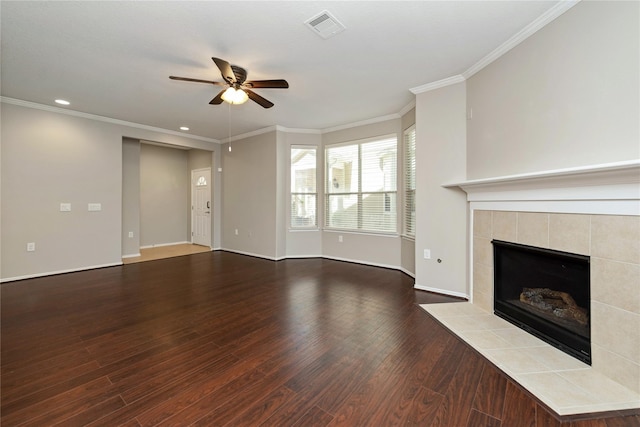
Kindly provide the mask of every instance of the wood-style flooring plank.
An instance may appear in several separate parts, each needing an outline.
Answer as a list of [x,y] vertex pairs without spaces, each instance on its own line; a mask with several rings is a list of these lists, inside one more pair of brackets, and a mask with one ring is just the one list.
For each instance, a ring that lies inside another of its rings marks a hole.
[[0,386],[2,426],[61,425],[150,427],[191,425],[264,426],[366,426],[373,425],[547,427],[639,427],[637,416],[611,416],[607,418],[565,419],[563,423],[422,310],[417,304],[453,302],[459,299],[416,290],[412,278],[399,271],[324,259],[305,259],[273,261],[224,252],[209,252],[200,254],[0,284]]
[[454,427],[467,425],[470,415],[477,388],[480,381],[482,372],[487,362],[469,348],[466,347],[460,359],[460,364],[447,389],[444,395],[444,399],[434,419],[433,426],[443,426]]
[[486,414],[473,409],[470,413],[468,422],[466,426],[469,427],[501,427],[501,421]]
[[536,406],[540,407],[517,386],[512,382],[508,380],[505,395],[505,399],[502,420],[502,426],[536,427]]
[[474,400],[473,407],[478,411],[497,419],[502,417],[507,380],[495,367],[486,364],[484,368]]

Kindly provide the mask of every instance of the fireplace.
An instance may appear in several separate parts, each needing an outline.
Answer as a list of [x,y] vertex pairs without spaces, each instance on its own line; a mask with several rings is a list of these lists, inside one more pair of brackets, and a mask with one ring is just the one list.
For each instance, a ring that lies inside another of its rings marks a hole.
[[588,256],[497,240],[493,240],[494,262],[494,313],[587,364],[591,364],[590,319],[590,260]]

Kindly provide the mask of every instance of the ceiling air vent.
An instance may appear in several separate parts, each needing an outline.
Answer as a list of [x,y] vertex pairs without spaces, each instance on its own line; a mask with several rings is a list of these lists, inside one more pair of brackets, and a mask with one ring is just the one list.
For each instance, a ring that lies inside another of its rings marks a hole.
[[324,39],[329,38],[345,30],[345,26],[336,19],[332,14],[325,10],[319,14],[305,21],[305,24],[317,34]]

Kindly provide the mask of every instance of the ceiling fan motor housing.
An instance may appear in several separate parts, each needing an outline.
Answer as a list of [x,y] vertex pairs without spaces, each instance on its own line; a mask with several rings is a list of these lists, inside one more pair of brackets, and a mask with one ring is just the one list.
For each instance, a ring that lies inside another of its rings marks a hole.
[[238,66],[232,65],[231,66],[232,70],[236,78],[236,83],[240,85],[245,82],[247,75],[247,73],[245,69]]

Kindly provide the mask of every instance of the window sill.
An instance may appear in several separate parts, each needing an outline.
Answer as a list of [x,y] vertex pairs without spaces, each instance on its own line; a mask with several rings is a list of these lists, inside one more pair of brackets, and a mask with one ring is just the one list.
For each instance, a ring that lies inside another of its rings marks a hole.
[[325,228],[321,231],[329,233],[347,234],[366,235],[370,236],[389,237],[397,238],[401,236],[396,233],[372,232],[374,231],[361,231],[341,229]]

